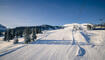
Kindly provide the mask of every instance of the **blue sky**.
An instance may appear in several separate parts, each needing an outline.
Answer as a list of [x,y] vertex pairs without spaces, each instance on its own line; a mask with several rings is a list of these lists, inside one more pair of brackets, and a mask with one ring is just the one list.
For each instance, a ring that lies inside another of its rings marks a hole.
[[57,25],[61,25],[73,23],[98,23],[100,22],[99,19],[105,18],[105,0],[0,0],[0,24],[2,24],[9,27],[24,26],[31,26],[44,24]]

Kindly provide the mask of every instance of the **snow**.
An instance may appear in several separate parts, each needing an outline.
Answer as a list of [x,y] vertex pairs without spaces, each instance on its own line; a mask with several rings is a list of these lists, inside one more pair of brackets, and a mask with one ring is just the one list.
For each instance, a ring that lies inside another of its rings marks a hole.
[[[23,40],[24,40],[23,38],[19,38],[19,44],[12,44],[12,42],[6,42],[0,41],[1,45],[0,43],[0,60],[104,60],[105,58],[105,38],[104,40],[105,34],[104,35],[105,31],[105,30],[85,30],[87,29],[83,27],[85,26],[81,24],[76,24],[75,22],[75,26],[76,25],[79,27],[83,28],[83,30],[74,30],[73,28],[74,24],[67,24],[63,26],[67,26],[63,29],[54,30],[44,31],[43,30],[43,34],[39,34],[37,35],[38,37],[36,41],[32,42],[29,44],[23,44]],[[10,46],[7,45],[9,44]]]

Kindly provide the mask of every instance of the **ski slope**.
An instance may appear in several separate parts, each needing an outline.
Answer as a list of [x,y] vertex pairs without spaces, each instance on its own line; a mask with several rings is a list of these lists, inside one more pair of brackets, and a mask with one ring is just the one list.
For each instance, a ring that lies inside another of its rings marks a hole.
[[[80,30],[75,30],[73,29],[73,25],[71,24],[67,25],[66,26],[65,24],[66,28],[57,30],[46,31],[45,30],[43,34],[38,34],[38,37],[36,41],[29,44],[17,44],[16,47],[17,45],[20,46],[11,50],[10,51],[10,52],[5,53],[2,55],[0,55],[0,60],[104,60],[105,58],[105,40],[104,42],[105,38],[104,40],[105,35],[102,33],[105,33],[105,31],[87,31],[86,29]],[[75,24],[77,25],[82,28],[84,27],[79,25],[79,24]],[[96,33],[99,32],[101,33]]]

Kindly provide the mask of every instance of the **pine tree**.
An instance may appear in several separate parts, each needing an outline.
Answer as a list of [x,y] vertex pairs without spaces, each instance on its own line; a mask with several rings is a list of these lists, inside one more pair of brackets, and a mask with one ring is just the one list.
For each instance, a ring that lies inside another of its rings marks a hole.
[[39,28],[38,31],[38,33],[42,33],[41,30],[41,28]]
[[8,28],[5,33],[4,40],[4,41],[8,41],[9,43],[10,37],[10,30]]
[[5,32],[4,37],[4,41],[7,41],[7,32]]
[[37,26],[35,29],[35,32],[37,35],[38,31]]
[[26,44],[30,42],[31,41],[30,38],[30,33],[28,32],[30,32],[28,27],[27,27],[24,32],[24,43],[26,43]]
[[11,37],[11,39],[14,39],[15,37],[15,32],[12,28],[10,31]]
[[33,41],[37,38],[34,28],[32,30],[32,41]]
[[9,42],[11,38],[10,29],[8,29],[7,32],[7,41]]
[[12,43],[17,44],[18,42],[18,37],[16,36],[15,35],[14,42]]

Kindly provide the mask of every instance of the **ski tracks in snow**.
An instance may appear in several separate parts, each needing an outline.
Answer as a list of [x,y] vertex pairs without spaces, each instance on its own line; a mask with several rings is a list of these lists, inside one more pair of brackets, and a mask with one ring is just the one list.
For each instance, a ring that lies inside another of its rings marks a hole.
[[[78,50],[77,51],[76,56],[84,56],[86,52],[85,49],[80,46],[79,42],[81,42],[86,43],[82,41],[86,39],[83,39],[83,37],[80,33],[80,31],[76,31],[72,30],[72,34],[73,38],[72,36],[73,40],[72,44],[74,45],[77,45],[78,46]],[[76,34],[77,34],[77,35],[76,36]]]

